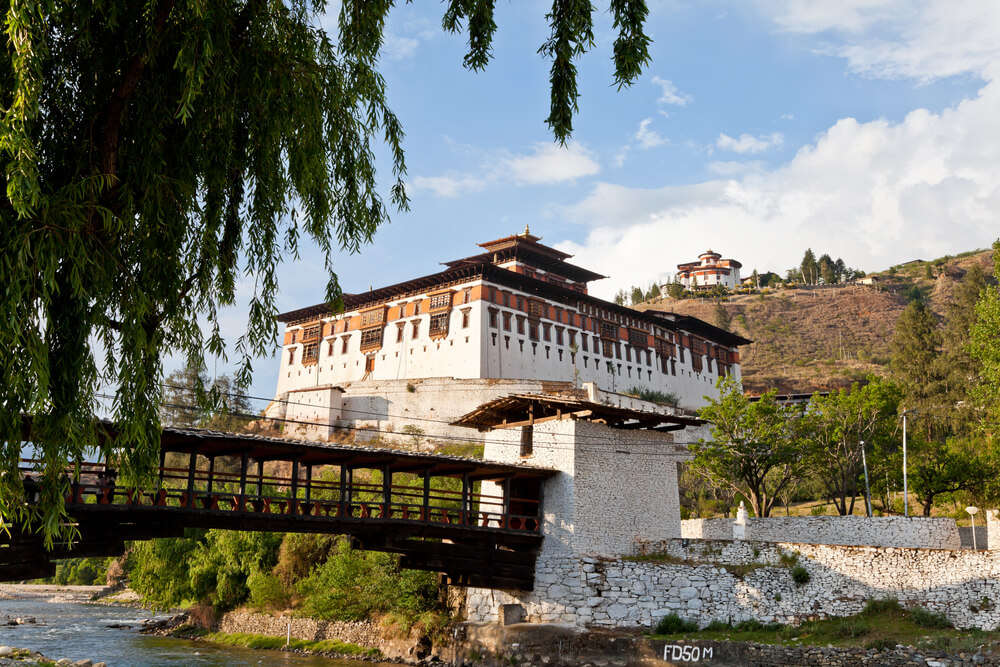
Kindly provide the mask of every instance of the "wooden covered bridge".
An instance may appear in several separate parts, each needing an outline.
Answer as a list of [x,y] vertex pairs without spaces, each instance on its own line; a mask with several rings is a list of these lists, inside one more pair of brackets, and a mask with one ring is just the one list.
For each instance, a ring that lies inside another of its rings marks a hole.
[[[451,584],[530,590],[533,584],[535,559],[541,544],[542,482],[557,471],[537,467],[493,463],[471,458],[191,429],[166,428],[162,431],[160,468],[154,489],[137,489],[119,485],[114,467],[106,463],[80,463],[67,471],[68,491],[65,504],[79,534],[76,540],[45,551],[40,536],[21,533],[0,534],[0,581],[50,576],[54,570],[52,560],[67,557],[120,555],[127,541],[182,536],[185,528],[348,534],[357,548],[400,553],[403,567],[443,572]],[[29,503],[37,499],[34,461],[24,460],[22,472]],[[482,481],[498,482],[501,493],[488,495],[478,491]]]

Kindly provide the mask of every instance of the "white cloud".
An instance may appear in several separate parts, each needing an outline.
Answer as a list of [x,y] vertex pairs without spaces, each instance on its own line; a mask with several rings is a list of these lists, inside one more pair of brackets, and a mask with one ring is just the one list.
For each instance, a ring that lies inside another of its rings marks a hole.
[[896,124],[883,120],[862,123],[852,118],[841,119],[781,167],[769,170],[748,168],[742,173],[731,163],[716,163],[715,173],[730,172],[726,178],[690,185],[645,189],[598,182],[584,199],[560,212],[568,219],[591,226],[584,243],[560,243],[560,248],[577,256],[575,261],[614,278],[593,285],[597,294],[610,297],[621,286],[645,283],[709,247],[757,268],[781,271],[797,263],[805,247],[842,257],[848,264],[872,271],[909,258],[928,258],[989,245],[998,235],[996,216],[1000,200],[1000,81],[987,84],[977,95],[937,114],[918,108]]
[[781,114],[780,119],[783,120],[795,120],[796,116],[792,113],[783,113],[785,114]]
[[691,95],[681,92],[670,80],[664,79],[658,76],[653,76],[652,82],[661,88],[661,94],[657,101],[661,104],[680,106],[685,106],[694,100]]
[[530,154],[514,155],[502,160],[501,173],[519,184],[548,184],[571,181],[587,176],[595,175],[600,171],[600,167],[588,149],[578,142],[573,141],[562,147],[554,143],[537,143]]
[[734,138],[724,133],[720,133],[715,145],[722,150],[726,150],[742,154],[747,153],[759,153],[768,150],[769,148],[781,146],[783,144],[784,138],[781,133],[774,133],[757,137],[745,133],[741,134],[738,138]]
[[948,2],[937,0],[838,0],[834,2],[817,2],[813,0],[762,0],[759,5],[783,31],[816,36],[826,42],[820,50],[846,59],[852,70],[871,76],[890,78],[911,78],[924,81],[971,72],[989,78],[988,71],[995,69],[1000,57],[1000,40],[996,37],[1000,19],[1000,2]]
[[760,161],[714,161],[707,165],[708,170],[720,176],[727,177],[731,177],[749,173],[763,171],[765,164]]
[[[438,197],[453,198],[472,192],[478,192],[491,185],[503,182],[512,182],[519,185],[548,185],[575,181],[581,178],[598,174],[600,166],[589,149],[577,142],[571,142],[563,147],[553,143],[538,143],[528,153],[514,154],[507,151],[484,151],[471,146],[456,144],[456,148],[467,157],[478,158],[482,163],[476,174],[464,175],[417,176],[407,184],[411,192],[428,192]],[[619,157],[624,163],[624,154]]]
[[487,182],[481,178],[471,177],[437,176],[428,177],[417,176],[408,185],[408,189],[412,192],[427,191],[444,198],[453,198],[465,193],[481,191],[485,186]]
[[644,149],[649,149],[667,144],[668,140],[661,135],[655,130],[651,129],[650,126],[653,122],[653,118],[646,118],[641,121],[634,137],[639,146]]

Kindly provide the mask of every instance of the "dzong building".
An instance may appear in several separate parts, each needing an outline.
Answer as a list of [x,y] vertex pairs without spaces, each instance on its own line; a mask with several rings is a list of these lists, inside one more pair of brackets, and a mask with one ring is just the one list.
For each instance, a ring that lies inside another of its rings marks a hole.
[[624,394],[644,390],[675,396],[680,411],[696,409],[705,403],[705,396],[715,394],[717,380],[724,375],[740,376],[739,346],[750,341],[693,317],[654,311],[641,312],[589,295],[588,283],[606,277],[568,261],[572,256],[546,245],[526,228],[525,232],[478,244],[480,253],[444,263],[445,270],[361,293],[344,295],[345,311],[337,314],[321,303],[278,315],[285,327],[275,399],[267,408],[267,416],[287,419],[291,430],[322,437],[338,427],[357,430],[359,435],[404,434],[417,438],[458,432],[468,440],[469,429],[451,429],[450,421],[499,396],[589,392],[591,400],[628,402]]

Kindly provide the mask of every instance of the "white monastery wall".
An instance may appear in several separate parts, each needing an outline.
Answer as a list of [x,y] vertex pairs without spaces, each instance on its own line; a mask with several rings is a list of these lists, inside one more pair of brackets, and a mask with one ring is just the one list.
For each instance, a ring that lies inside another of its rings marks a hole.
[[[381,348],[373,353],[361,352],[361,330],[330,334],[321,340],[316,364],[303,364],[303,343],[288,344],[283,348],[275,398],[286,399],[289,391],[346,384],[368,380],[397,380],[446,377],[460,378],[530,379],[580,383],[593,382],[605,391],[622,392],[635,387],[676,394],[681,406],[692,410],[705,404],[705,395],[717,396],[718,363],[701,354],[701,372],[695,371],[690,348],[675,347],[679,352],[665,374],[655,353],[642,348],[635,353],[626,341],[620,341],[621,358],[608,358],[595,349],[596,335],[542,318],[538,342],[518,330],[517,317],[524,314],[482,299],[452,306],[447,336],[431,339],[429,312],[386,323]],[[457,293],[486,283],[479,280],[453,287]],[[497,309],[496,327],[490,326],[490,308]],[[425,297],[412,297],[388,304],[394,306]],[[510,293],[528,298],[538,296],[503,288]],[[569,343],[569,331],[575,331],[576,350]],[[730,372],[739,378],[740,364],[733,364]],[[510,330],[506,330],[504,313],[511,313]],[[554,329],[563,328],[561,345]],[[545,325],[549,326],[548,340],[544,340]],[[321,319],[326,323],[337,319],[331,316]],[[288,332],[302,328],[298,325],[288,327]],[[371,371],[365,362],[373,358]]]
[[[956,521],[950,518],[901,517],[812,516],[806,517],[782,517],[750,518],[746,520],[745,539],[766,542],[801,542],[813,544],[855,545],[941,549],[957,549],[962,546]],[[736,519],[719,518],[715,519],[695,519],[682,521],[681,537],[699,539],[733,539],[733,529]]]
[[[468,596],[467,619],[476,622],[496,622],[501,604],[522,604],[529,622],[556,622],[595,627],[650,627],[671,612],[704,626],[714,620],[734,623],[748,619],[795,624],[810,618],[853,615],[861,611],[868,600],[894,597],[907,607],[919,606],[943,614],[959,628],[994,628],[1000,621],[1000,551],[910,549],[734,541],[672,540],[644,546],[665,556],[663,561],[565,556],[540,559],[536,569],[536,583],[534,592],[497,591]],[[790,567],[782,562],[781,556],[794,559],[811,575],[808,582],[800,586],[793,581]]]
[[[636,536],[661,535],[663,540],[680,535],[679,497],[677,487],[677,463],[689,458],[685,451],[677,451],[671,434],[615,429],[591,422],[563,419],[534,425],[532,456],[520,457],[521,429],[493,430],[485,446],[484,458],[501,462],[525,462],[563,471],[545,482],[543,494],[542,546],[536,566],[536,590],[532,593],[513,593],[468,587],[466,596],[470,620],[495,620],[500,603],[522,602],[532,610],[532,619],[586,625],[595,620],[588,606],[564,602],[588,598],[587,575],[578,565],[583,557],[613,558],[633,552]],[[483,482],[482,494],[499,492],[493,483]]]
[[[341,427],[354,430],[355,436],[361,440],[397,435],[403,437],[458,439],[471,442],[482,440],[485,435],[472,429],[451,426],[450,422],[493,399],[513,393],[539,393],[543,391],[543,382],[536,380],[495,380],[439,378],[408,380],[370,380],[346,384],[333,388],[325,387],[289,391],[286,399],[273,401],[268,410],[268,416],[312,423],[317,425],[286,423],[285,428],[301,437],[318,437],[324,439]],[[338,407],[326,413],[312,405],[321,405],[331,400],[331,394]],[[330,426],[322,419],[323,414],[336,415]]]
[[654,540],[680,536],[680,513],[677,481],[678,463],[690,457],[676,452],[671,435],[642,430],[611,429],[603,425],[587,421],[577,421],[574,435],[578,442],[574,469],[575,497],[576,552],[581,554],[618,555],[628,552],[637,538]]

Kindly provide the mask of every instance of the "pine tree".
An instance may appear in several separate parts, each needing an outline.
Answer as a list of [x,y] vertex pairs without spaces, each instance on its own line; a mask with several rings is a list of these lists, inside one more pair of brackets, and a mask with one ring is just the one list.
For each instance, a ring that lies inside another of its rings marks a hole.
[[815,284],[817,279],[818,270],[816,258],[810,247],[806,251],[800,264],[800,268],[802,280],[805,284]]
[[894,336],[890,343],[891,356],[890,367],[903,392],[903,406],[908,409],[917,409],[921,416],[920,423],[925,436],[929,440],[941,435],[941,430],[945,409],[941,394],[946,383],[944,376],[945,366],[940,359],[941,336],[936,318],[922,299],[910,302],[897,321]]
[[824,284],[831,285],[838,282],[837,275],[837,269],[836,264],[828,254],[823,254],[818,261],[818,267],[819,277],[823,279]]
[[[991,285],[983,290],[975,308],[975,321],[971,329],[971,340],[970,351],[973,358],[981,365],[980,380],[974,388],[972,393],[983,416],[981,425],[986,433],[996,443],[1000,435],[1000,286]],[[1000,282],[1000,239],[993,244],[994,276]]]
[[644,295],[642,290],[640,287],[634,286],[631,292],[631,301],[632,305],[640,304],[644,299]]
[[653,300],[661,296],[661,291],[659,286],[655,281],[648,290],[647,296],[647,300]]
[[971,330],[976,320],[976,305],[987,283],[985,275],[980,265],[976,264],[971,267],[955,290],[945,312],[945,325],[942,340],[943,362],[946,368],[944,397],[952,410],[952,428],[957,432],[966,432],[971,425],[974,408],[968,394],[978,380],[980,365],[972,356],[970,348]]
[[758,289],[760,288],[760,277],[758,272],[755,267],[751,275],[751,282],[754,287]]

